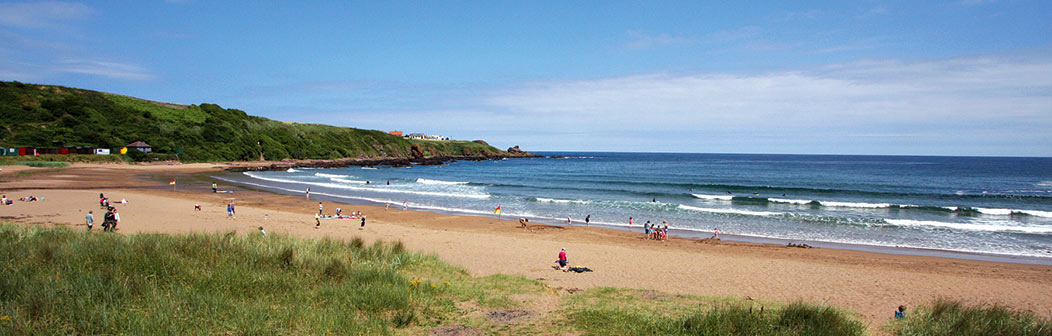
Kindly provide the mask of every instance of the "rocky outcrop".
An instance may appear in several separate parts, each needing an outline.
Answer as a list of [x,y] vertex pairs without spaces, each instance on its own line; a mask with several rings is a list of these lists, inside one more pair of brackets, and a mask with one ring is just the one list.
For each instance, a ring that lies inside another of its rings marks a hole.
[[518,145],[506,149],[509,154],[514,154],[523,153],[523,152],[519,147]]

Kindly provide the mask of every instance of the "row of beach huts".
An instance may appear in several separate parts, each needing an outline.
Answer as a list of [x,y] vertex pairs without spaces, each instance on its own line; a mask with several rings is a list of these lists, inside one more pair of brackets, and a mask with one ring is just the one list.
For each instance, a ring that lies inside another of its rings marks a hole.
[[[1,156],[31,156],[45,154],[84,154],[107,155],[111,155],[111,149],[107,148],[97,148],[89,146],[65,146],[61,147],[40,148],[36,147],[0,147],[2,151]],[[148,153],[152,150],[151,146],[141,141],[136,141],[125,146],[126,150],[137,150],[141,152]]]

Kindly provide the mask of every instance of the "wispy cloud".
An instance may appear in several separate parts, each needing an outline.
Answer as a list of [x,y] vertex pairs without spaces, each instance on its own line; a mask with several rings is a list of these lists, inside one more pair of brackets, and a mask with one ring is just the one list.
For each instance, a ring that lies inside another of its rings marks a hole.
[[58,72],[84,74],[118,79],[133,80],[144,80],[153,78],[153,76],[149,71],[142,67],[137,65],[104,60],[65,59],[61,61],[50,70]]
[[94,15],[94,10],[90,7],[81,3],[57,1],[41,1],[39,2],[22,2],[0,3],[0,25],[22,28],[38,28],[54,26],[73,20],[78,20]]
[[693,38],[672,35],[665,33],[651,33],[643,31],[631,30],[627,32],[629,41],[626,45],[630,48],[635,49],[643,49],[658,46],[676,46],[693,44],[698,42],[698,40]]
[[[872,61],[833,65],[813,70],[747,75],[710,73],[702,74],[675,74],[665,73],[591,80],[542,82],[498,93],[483,99],[483,105],[517,120],[543,120],[544,125],[584,125],[611,134],[640,131],[676,134],[695,134],[699,136],[764,134],[785,141],[818,136],[837,138],[882,138],[901,138],[908,134],[918,142],[952,139],[964,141],[977,132],[1004,139],[1020,138],[1023,132],[1052,133],[1052,59],[1022,62],[993,57],[973,57],[926,62]],[[1052,152],[1047,142],[1041,151]]]

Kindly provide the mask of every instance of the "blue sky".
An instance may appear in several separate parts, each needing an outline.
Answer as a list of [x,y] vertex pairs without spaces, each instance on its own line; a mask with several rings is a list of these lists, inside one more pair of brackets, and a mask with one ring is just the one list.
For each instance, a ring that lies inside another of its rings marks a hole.
[[0,80],[62,85],[185,104],[215,103],[273,119],[375,129],[435,133],[459,139],[484,139],[499,147],[518,145],[527,150],[776,153],[987,155],[1052,156],[1052,2],[1043,1],[759,2],[651,1],[631,2],[417,1],[247,2],[179,1],[42,1],[0,2]]

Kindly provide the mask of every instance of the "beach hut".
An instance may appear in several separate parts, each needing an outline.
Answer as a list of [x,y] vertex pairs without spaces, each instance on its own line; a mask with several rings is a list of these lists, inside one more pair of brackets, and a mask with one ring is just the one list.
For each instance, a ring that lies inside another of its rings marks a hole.
[[8,156],[17,156],[18,154],[18,148],[12,147],[7,147],[5,148],[0,148],[3,151],[3,155]]
[[142,141],[136,141],[132,143],[125,146],[126,148],[139,150],[140,152],[147,153],[151,152],[151,146]]
[[36,148],[34,147],[19,147],[18,150],[18,155],[36,155]]
[[102,148],[95,148],[94,150],[94,154],[99,155],[110,155],[110,149]]

